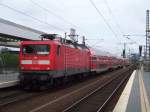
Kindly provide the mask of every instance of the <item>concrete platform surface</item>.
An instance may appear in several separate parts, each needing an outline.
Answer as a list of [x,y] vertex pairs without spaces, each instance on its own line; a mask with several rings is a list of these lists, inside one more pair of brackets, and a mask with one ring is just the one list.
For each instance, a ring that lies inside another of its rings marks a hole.
[[0,74],[0,88],[3,88],[13,86],[17,84],[19,80],[18,81],[18,77],[19,73],[12,73],[8,74],[9,73],[5,74]]
[[113,111],[114,112],[150,112],[150,102],[149,104],[150,100],[150,72],[145,72],[143,71],[143,67],[142,67],[139,69],[134,71],[131,76],[123,92],[122,93],[122,94],[119,99],[118,102],[115,107]]

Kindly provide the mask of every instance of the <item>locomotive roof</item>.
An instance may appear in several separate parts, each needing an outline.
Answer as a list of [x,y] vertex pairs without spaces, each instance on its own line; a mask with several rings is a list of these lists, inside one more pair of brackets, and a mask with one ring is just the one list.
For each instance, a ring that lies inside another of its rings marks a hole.
[[33,41],[24,41],[20,43],[23,44],[59,44],[59,42],[54,42],[50,40],[42,40],[44,41],[39,40],[35,40]]
[[60,45],[64,45],[70,47],[77,48],[81,49],[79,48],[84,49],[88,49],[88,47],[87,46],[82,44],[74,43],[70,40],[66,40],[66,42],[65,44],[62,40],[62,42],[55,40],[36,40],[32,41],[24,41],[20,43],[25,44],[47,44]]
[[41,40],[27,41],[22,42],[22,44],[53,44],[64,45],[68,47],[74,48],[85,49],[89,49],[86,45],[82,44],[80,44],[71,40],[63,38],[59,35],[57,34],[48,34],[44,33],[40,35],[41,39]]

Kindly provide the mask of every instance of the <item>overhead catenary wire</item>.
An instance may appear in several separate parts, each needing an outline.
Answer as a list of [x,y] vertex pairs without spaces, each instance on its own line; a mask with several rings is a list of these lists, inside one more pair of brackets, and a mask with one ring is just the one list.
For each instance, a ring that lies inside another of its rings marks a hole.
[[116,33],[112,28],[105,18],[101,12],[97,7],[93,1],[91,0],[89,0],[92,5],[96,10],[99,15],[103,20],[107,26],[116,38],[118,41],[121,41],[117,39],[119,39]]
[[51,27],[52,28],[56,29],[57,30],[65,32],[65,30],[59,27],[53,25],[47,22],[41,20],[37,18],[26,13],[11,7],[5,4],[0,3],[0,5],[9,9],[16,12],[28,17],[32,18],[32,19],[37,21],[41,23],[43,23]]
[[141,45],[140,44],[128,36],[146,36],[144,35],[122,35],[129,40],[137,45]]
[[118,22],[115,15],[114,14],[111,8],[110,7],[108,2],[106,1],[108,0],[104,0],[109,12],[112,16],[115,23],[123,37],[124,33],[121,28],[121,27]]
[[[131,35],[127,35],[125,36],[123,31],[122,31],[121,27],[118,22],[115,15],[114,14],[112,10],[109,5],[109,4],[107,0],[105,0],[105,3],[108,9],[110,14],[111,14],[113,18],[115,23],[123,37],[125,37],[131,41],[138,45],[137,42],[130,38],[127,37]],[[138,36],[140,35],[136,35],[134,36]]]
[[84,33],[86,31],[80,28],[79,27],[79,26],[66,19],[62,16],[59,15],[52,11],[47,8],[44,7],[38,3],[33,0],[29,0],[30,2],[43,10],[54,16],[60,20],[65,22],[71,25],[72,27],[77,28],[83,31],[81,32]]
[[41,5],[36,2],[32,0],[30,0],[30,2],[42,9],[52,15],[56,17],[61,20],[62,20],[67,23],[68,23],[73,26],[76,27],[78,27],[72,23],[71,22],[67,20],[63,17],[59,15],[58,15],[52,11],[46,8],[41,6]]

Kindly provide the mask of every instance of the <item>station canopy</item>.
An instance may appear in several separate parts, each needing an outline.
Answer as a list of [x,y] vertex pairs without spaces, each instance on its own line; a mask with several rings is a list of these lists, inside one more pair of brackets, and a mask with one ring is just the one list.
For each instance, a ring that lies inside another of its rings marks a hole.
[[39,37],[40,35],[45,33],[46,32],[39,31],[25,26],[17,24],[13,22],[0,18],[0,41],[18,41],[33,40],[37,40],[41,39]]

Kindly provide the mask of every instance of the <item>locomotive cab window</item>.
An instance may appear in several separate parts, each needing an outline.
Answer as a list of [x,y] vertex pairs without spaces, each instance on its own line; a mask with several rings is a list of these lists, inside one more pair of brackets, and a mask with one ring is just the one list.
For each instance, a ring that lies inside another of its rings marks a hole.
[[50,52],[50,46],[48,45],[24,45],[22,49],[23,54],[28,54],[41,55],[48,55]]

